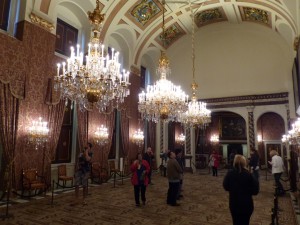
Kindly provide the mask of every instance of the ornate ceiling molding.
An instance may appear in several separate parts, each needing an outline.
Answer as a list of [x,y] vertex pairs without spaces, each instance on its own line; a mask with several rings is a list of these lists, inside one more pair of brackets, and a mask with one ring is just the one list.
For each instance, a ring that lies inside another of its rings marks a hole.
[[40,17],[33,13],[32,12],[29,16],[29,17],[31,20],[31,22],[51,32],[52,31],[53,31],[55,27],[54,24]]

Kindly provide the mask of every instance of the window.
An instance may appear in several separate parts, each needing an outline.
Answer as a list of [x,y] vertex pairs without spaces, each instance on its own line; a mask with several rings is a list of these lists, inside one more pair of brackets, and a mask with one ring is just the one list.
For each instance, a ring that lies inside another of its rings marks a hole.
[[52,163],[66,163],[71,162],[72,144],[72,139],[73,119],[73,108],[72,110],[70,99],[65,109],[64,117],[60,135],[57,147],[55,157],[55,161]]
[[141,67],[141,85],[139,85],[143,88],[145,88],[146,82],[146,68],[142,66]]
[[0,0],[0,29],[7,31],[8,30],[9,18],[10,10],[11,0]]
[[57,19],[56,38],[56,52],[57,52],[66,56],[70,56],[70,47],[72,47],[72,46],[76,49],[77,42],[78,36],[78,29],[77,29],[63,21],[59,19]]

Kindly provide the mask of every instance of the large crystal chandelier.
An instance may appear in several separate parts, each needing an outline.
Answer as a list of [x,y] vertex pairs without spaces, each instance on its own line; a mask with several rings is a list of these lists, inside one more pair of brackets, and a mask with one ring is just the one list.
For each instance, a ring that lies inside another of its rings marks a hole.
[[[169,65],[169,61],[164,51],[162,51],[159,61],[159,66],[157,72],[160,78],[154,85],[148,85],[146,90],[146,94],[143,90],[139,95],[138,109],[141,114],[142,118],[151,121],[158,122],[160,119],[170,121],[177,121],[178,116],[187,109],[187,105],[188,97],[181,88],[182,87],[174,85],[171,81],[167,80],[167,76],[171,73]],[[162,40],[165,45],[166,35],[164,27],[164,13],[165,9],[163,6],[163,25]]]
[[28,142],[34,144],[36,149],[38,149],[38,147],[43,145],[44,143],[48,141],[48,137],[49,131],[47,124],[48,123],[44,121],[43,122],[41,117],[38,117],[40,118],[36,121],[32,121],[32,125],[28,128]]
[[108,106],[111,106],[116,109],[120,104],[124,102],[124,98],[129,95],[129,73],[123,70],[121,74],[121,65],[119,61],[119,53],[112,49],[111,50],[111,54],[107,54],[103,44],[101,44],[100,38],[100,34],[102,27],[102,23],[104,19],[104,14],[101,14],[99,6],[99,0],[96,0],[96,7],[93,12],[88,12],[88,16],[91,23],[91,35],[90,42],[88,45],[88,53],[85,62],[84,61],[83,53],[79,53],[80,49],[79,45],[77,45],[77,49],[71,48],[71,55],[67,62],[67,63],[58,64],[57,71],[57,76],[55,76],[55,89],[60,91],[62,99],[69,99],[76,102],[80,107],[82,109],[92,109],[94,105],[101,111],[105,111]]
[[134,143],[140,147],[144,144],[144,135],[143,131],[142,131],[139,129],[135,131],[132,137],[132,139],[133,143]]
[[195,81],[195,56],[194,39],[195,29],[194,20],[194,16],[190,0],[190,7],[192,15],[192,25],[193,23],[192,32],[192,68],[193,82],[191,86],[192,90],[192,96],[191,100],[188,104],[188,110],[182,114],[180,118],[180,122],[184,123],[186,126],[191,127],[196,127],[205,128],[211,121],[211,111],[206,108],[206,103],[197,100],[196,93],[196,91],[198,87],[197,83]]
[[98,127],[94,137],[95,141],[98,145],[103,146],[107,144],[108,144],[109,140],[108,138],[109,136],[108,132],[108,128],[103,125],[100,126],[102,127]]

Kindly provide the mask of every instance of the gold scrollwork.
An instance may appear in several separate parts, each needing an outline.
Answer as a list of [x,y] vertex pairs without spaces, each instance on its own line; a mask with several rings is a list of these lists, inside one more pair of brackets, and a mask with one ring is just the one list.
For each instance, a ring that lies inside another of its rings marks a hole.
[[48,21],[40,17],[33,13],[32,12],[29,16],[31,20],[31,22],[36,24],[42,27],[51,32],[53,30],[54,30],[55,27],[54,27],[53,23],[51,23]]

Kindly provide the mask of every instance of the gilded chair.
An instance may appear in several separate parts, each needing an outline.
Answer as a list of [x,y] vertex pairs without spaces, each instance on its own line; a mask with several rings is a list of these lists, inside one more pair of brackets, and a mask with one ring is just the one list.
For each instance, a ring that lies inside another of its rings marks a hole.
[[59,185],[60,187],[60,181],[62,181],[62,187],[65,188],[66,186],[67,181],[71,181],[71,188],[73,185],[73,176],[68,176],[67,173],[66,165],[64,163],[63,165],[59,165],[58,168],[58,176],[57,189]]
[[[22,172],[22,196],[25,197],[31,197],[36,195],[41,192],[45,194],[47,189],[47,184],[45,178],[45,177],[38,175],[38,173],[37,169],[23,169]],[[25,191],[28,191],[28,195],[24,196]],[[34,191],[34,195],[30,194],[33,192],[31,191]]]

